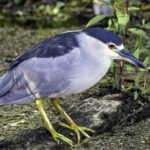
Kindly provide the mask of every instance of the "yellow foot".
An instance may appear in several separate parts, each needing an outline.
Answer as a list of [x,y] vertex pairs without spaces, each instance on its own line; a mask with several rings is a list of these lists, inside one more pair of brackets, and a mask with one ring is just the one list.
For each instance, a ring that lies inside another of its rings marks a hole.
[[79,126],[75,123],[73,121],[70,125],[70,126],[64,123],[59,123],[59,125],[64,127],[67,128],[71,129],[72,130],[76,133],[78,142],[79,145],[80,141],[80,133],[82,133],[85,137],[90,138],[90,136],[84,131],[86,131],[90,132],[94,134],[97,132],[89,128]]
[[70,145],[73,146],[73,141],[61,134],[60,134],[54,130],[50,130],[48,126],[45,124],[44,123],[44,127],[47,128],[48,131],[52,134],[52,138],[59,144],[60,140],[64,141]]
[[90,136],[84,131],[86,131],[90,132],[95,133],[95,131],[91,129],[84,127],[78,126],[69,116],[58,103],[57,99],[56,98],[52,98],[51,101],[58,110],[66,120],[66,121],[70,124],[68,125],[64,123],[60,123],[58,124],[64,127],[68,128],[72,130],[76,133],[77,137],[77,142],[78,140],[77,144],[81,143],[80,142],[80,133],[82,133],[85,137],[90,138]]
[[[55,141],[59,144],[60,141],[61,140],[64,141],[70,145],[73,146],[73,144],[72,140],[71,140],[63,135],[56,132],[55,132],[51,134],[53,135],[52,136]],[[60,140],[59,140],[59,139],[60,139]]]

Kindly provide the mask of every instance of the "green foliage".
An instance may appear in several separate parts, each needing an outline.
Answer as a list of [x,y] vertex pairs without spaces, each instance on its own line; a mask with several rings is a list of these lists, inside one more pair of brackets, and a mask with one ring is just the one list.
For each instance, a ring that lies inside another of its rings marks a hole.
[[24,1],[22,0],[11,0],[14,4],[18,5]]
[[118,20],[118,24],[121,30],[124,31],[126,30],[124,30],[126,26],[129,21],[130,17],[129,15],[124,13],[124,12],[117,9],[116,11],[116,15]]
[[[135,38],[134,49],[133,55],[137,58],[140,59],[141,53],[145,58],[143,62],[143,63],[147,68],[146,70],[142,69],[143,68],[138,69],[138,73],[137,73],[135,78],[134,78],[132,83],[127,83],[124,81],[122,86],[122,90],[126,92],[130,92],[133,93],[134,100],[138,99],[139,95],[139,92],[143,94],[146,94],[150,92],[149,88],[146,86],[147,82],[147,75],[150,69],[149,64],[150,66],[150,43],[149,38],[147,34],[144,30],[146,29],[150,29],[150,22],[145,23],[145,19],[142,20],[141,24],[136,24],[131,27],[127,29],[127,24],[129,23],[131,14],[140,10],[139,5],[140,7],[140,2],[137,2],[137,0],[133,0],[129,1],[129,3],[128,12],[124,10],[127,10],[124,0],[116,0],[118,1],[111,0],[111,7],[112,7],[114,11],[114,15],[111,17],[103,15],[100,15],[95,17],[88,22],[87,27],[88,27],[97,23],[100,21],[109,17],[108,22],[108,26],[105,28],[116,33],[121,37],[125,37],[126,34]],[[113,74],[113,78],[111,82],[110,82],[110,78],[106,78],[101,81],[101,83],[107,83],[111,83],[113,87],[116,86],[116,81],[119,82],[119,77],[117,73],[116,68],[119,68],[119,64],[113,61],[112,66],[111,64],[110,70]],[[132,73],[137,72],[137,71],[136,67],[132,65],[126,64],[125,67],[126,70],[132,72]],[[130,4],[135,4],[131,7]]]
[[132,33],[142,37],[148,40],[148,36],[147,36],[146,32],[143,31],[143,30],[136,28],[129,28],[128,30]]
[[63,2],[58,1],[55,6],[53,5],[41,5],[37,8],[37,12],[40,16],[41,17],[46,18],[46,17],[51,19],[47,19],[47,26],[52,26],[53,28],[53,26],[57,27],[55,26],[60,25],[64,22],[70,19],[71,18],[71,14],[68,13],[64,11],[65,5],[65,3]]
[[133,55],[138,59],[139,59],[140,51],[140,49],[138,48],[134,51]]
[[86,26],[87,27],[88,27],[102,20],[107,17],[108,17],[108,15],[102,14],[103,15],[99,15],[91,19]]
[[62,2],[57,2],[56,6],[54,8],[49,5],[40,5],[39,8],[40,10],[45,12],[46,14],[51,15],[56,15],[60,13],[60,9],[64,6],[64,3]]
[[141,9],[139,7],[131,6],[129,7],[128,8],[128,12],[132,12],[139,11]]
[[145,24],[144,23],[143,28],[150,29],[150,22]]
[[137,99],[139,94],[138,93],[136,90],[134,93],[134,100],[136,100]]
[[146,57],[143,63],[146,67],[147,66],[150,64],[150,58],[148,57]]
[[49,15],[56,15],[60,13],[60,9],[64,6],[64,3],[62,2],[57,2],[56,6],[54,8],[49,5],[40,5],[39,8],[41,11],[45,11],[43,12]]

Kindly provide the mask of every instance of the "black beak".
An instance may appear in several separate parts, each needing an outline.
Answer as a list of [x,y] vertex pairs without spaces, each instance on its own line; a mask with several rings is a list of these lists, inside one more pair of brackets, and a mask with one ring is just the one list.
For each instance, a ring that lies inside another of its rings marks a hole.
[[118,53],[123,59],[128,61],[140,67],[145,69],[145,66],[141,63],[143,62],[141,62],[135,57],[127,51],[124,49],[120,50]]

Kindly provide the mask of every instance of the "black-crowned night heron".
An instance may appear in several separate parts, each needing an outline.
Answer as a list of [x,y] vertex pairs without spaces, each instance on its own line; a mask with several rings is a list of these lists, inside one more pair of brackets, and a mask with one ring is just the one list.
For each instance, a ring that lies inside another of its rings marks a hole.
[[143,64],[132,55],[124,49],[124,47],[119,37],[113,33],[109,31],[105,30],[101,28],[88,28],[81,31],[66,32],[43,41],[32,48],[17,58],[11,63],[9,68],[5,75],[0,78],[0,105],[11,104],[16,104],[23,103],[34,100],[45,122],[46,127],[52,135],[53,139],[58,142],[62,140],[66,142],[71,145],[74,143],[69,139],[61,134],[57,133],[51,124],[43,108],[41,99],[44,97],[49,97],[54,105],[67,121],[68,125],[64,123],[60,123],[61,126],[68,128],[74,131],[77,135],[78,143],[80,142],[80,132],[86,137],[90,136],[84,131],[95,133],[95,131],[91,129],[84,127],[78,126],[67,114],[61,107],[58,103],[56,98],[57,98],[83,92],[88,89],[94,85],[105,75],[109,68],[113,59],[121,59],[126,60],[135,64],[140,67],[145,68]]

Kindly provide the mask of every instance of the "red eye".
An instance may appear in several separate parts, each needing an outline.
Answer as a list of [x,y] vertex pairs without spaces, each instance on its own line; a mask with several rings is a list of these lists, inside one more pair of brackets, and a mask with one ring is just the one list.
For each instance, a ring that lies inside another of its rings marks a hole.
[[116,47],[116,46],[112,44],[108,44],[108,47],[111,49],[115,49]]

